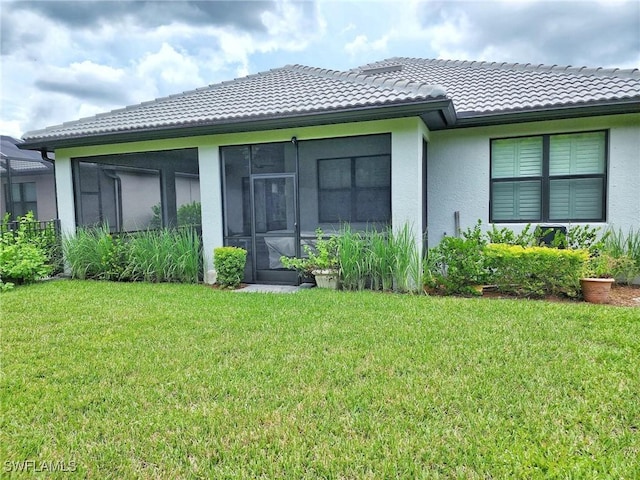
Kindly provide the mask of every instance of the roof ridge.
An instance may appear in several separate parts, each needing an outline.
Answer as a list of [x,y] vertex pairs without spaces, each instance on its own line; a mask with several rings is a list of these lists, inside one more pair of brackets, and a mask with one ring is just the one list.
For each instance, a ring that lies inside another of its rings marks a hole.
[[589,67],[585,66],[577,67],[570,65],[555,65],[509,62],[498,62],[440,59],[434,59],[410,57],[391,57],[391,58],[358,67],[358,70],[363,70],[374,65],[378,65],[389,62],[419,62],[425,64],[436,64],[446,66],[453,66],[492,69],[560,73],[568,73],[588,76],[592,75],[597,76],[625,78],[640,78],[640,68],[632,68],[628,69],[597,67]]
[[319,68],[295,64],[284,67],[289,69],[303,72],[314,76],[342,80],[380,88],[386,88],[401,93],[408,92],[427,97],[446,96],[446,90],[440,85],[436,85],[423,82],[417,82],[410,80],[362,73],[353,70],[343,71]]

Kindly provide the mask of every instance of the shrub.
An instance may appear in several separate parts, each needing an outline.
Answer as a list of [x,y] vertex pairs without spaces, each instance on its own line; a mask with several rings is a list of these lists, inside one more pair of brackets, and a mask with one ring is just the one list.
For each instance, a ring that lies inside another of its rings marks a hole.
[[489,273],[487,279],[490,283],[495,284],[500,292],[522,296],[540,297],[549,294],[573,297],[577,296],[580,290],[579,281],[582,275],[584,265],[589,256],[587,250],[563,250],[545,247],[523,247],[515,245],[489,244],[484,249],[485,265]]
[[[17,230],[4,232],[0,238],[0,278],[5,286],[11,283],[19,284],[32,282],[48,275],[53,271],[53,267],[49,264],[46,247],[46,237],[38,232],[34,233],[31,227],[34,221],[32,212],[20,218]],[[3,287],[4,290],[11,287]]]
[[242,281],[244,274],[244,269],[246,261],[247,250],[237,247],[228,246],[214,249],[214,265],[217,275],[217,283],[221,286],[227,288],[236,288]]
[[[512,245],[519,245],[524,247],[529,246],[533,246],[537,244],[541,232],[536,229],[532,230],[532,225],[528,223],[525,227],[518,235],[512,230],[505,227],[501,228],[497,228],[495,224],[492,224],[492,228],[486,232],[488,242]],[[479,219],[478,226],[481,226],[481,221]]]
[[575,225],[568,229],[566,235],[560,232],[556,233],[551,246],[561,248],[574,249],[572,250],[584,249],[589,251],[590,255],[596,255],[603,250],[608,236],[610,235],[609,230],[600,235],[600,227],[591,227],[588,225]]
[[473,227],[462,233],[462,237],[445,237],[438,246],[429,251],[427,257],[427,264],[428,270],[425,275],[425,286],[445,294],[461,293],[466,294],[478,294],[473,286],[486,284],[489,272],[485,263],[484,252],[486,240],[480,229],[480,222]]

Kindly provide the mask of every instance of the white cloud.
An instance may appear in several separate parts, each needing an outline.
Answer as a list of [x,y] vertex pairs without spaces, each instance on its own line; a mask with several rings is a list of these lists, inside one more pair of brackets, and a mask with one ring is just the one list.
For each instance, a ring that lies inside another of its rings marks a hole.
[[352,56],[367,52],[385,52],[389,41],[390,35],[386,35],[374,41],[369,41],[366,35],[358,35],[353,41],[345,45],[345,51]]
[[137,64],[135,70],[135,74],[142,79],[156,79],[161,81],[168,88],[180,90],[191,89],[204,83],[200,75],[200,70],[196,59],[182,52],[178,52],[169,44],[163,43],[160,49],[155,53],[145,55]]
[[27,2],[3,3],[1,11],[2,59],[0,101],[2,131],[18,135],[26,131],[105,111],[291,63],[301,63],[329,68],[346,69],[391,56],[399,56],[582,65],[627,68],[640,67],[640,2],[632,1],[464,1],[375,1],[319,0],[311,1],[277,0],[273,2],[95,2]]

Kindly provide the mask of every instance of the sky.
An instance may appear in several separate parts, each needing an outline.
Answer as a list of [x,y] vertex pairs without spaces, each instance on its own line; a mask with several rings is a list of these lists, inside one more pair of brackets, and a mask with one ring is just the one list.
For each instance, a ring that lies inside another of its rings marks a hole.
[[291,64],[345,70],[393,56],[618,68],[640,68],[640,0],[548,0],[471,1],[397,0],[145,1],[55,1],[0,0],[0,133],[20,138],[24,133],[122,107]]

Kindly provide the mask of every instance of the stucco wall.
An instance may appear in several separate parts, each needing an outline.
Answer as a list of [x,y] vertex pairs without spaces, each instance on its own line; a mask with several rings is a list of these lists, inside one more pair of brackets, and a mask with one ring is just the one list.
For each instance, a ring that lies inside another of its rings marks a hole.
[[[43,221],[49,220],[57,218],[55,190],[55,181],[52,173],[47,175],[14,175],[12,178],[12,183],[17,184],[19,183],[32,182],[36,183],[37,207],[37,219]],[[3,215],[6,211],[5,197],[6,195],[5,189],[7,188],[7,178],[3,176],[0,194],[0,215]]]
[[[609,155],[607,223],[590,225],[611,226],[625,230],[640,227],[640,114],[594,117],[580,119],[549,121],[490,127],[460,129],[431,132],[428,150],[428,246],[435,246],[446,235],[454,235],[454,211],[460,211],[460,225],[463,230],[475,224],[479,218],[486,225],[489,219],[490,139],[502,137],[575,132],[603,129],[609,129]],[[518,230],[526,224],[496,224]]]
[[[392,175],[392,219],[395,227],[399,227],[406,223],[413,226],[417,241],[421,242],[423,184],[422,141],[428,139],[427,177],[428,229],[429,246],[435,246],[445,234],[454,235],[454,211],[460,211],[461,228],[472,226],[479,219],[487,224],[489,212],[489,144],[490,138],[604,129],[609,129],[608,224],[625,229],[640,227],[640,116],[636,114],[500,126],[429,132],[419,119],[413,118],[254,132],[65,149],[56,152],[57,185],[59,214],[64,231],[74,231],[75,225],[70,157],[197,147],[198,155],[203,223],[202,227],[206,269],[212,269],[212,249],[223,244],[221,178],[219,146],[289,141],[294,135],[300,140],[386,133],[391,133]],[[513,229],[523,228],[524,224],[508,224]]]
[[416,226],[416,238],[420,241],[419,227],[421,216],[420,198],[422,173],[421,152],[422,138],[427,135],[427,130],[418,118],[360,122],[312,127],[293,128],[268,131],[194,137],[61,149],[56,152],[58,200],[59,214],[64,231],[75,231],[75,219],[70,158],[121,153],[154,151],[194,147],[198,147],[201,204],[203,221],[202,230],[206,270],[212,269],[212,249],[223,244],[221,184],[219,147],[223,146],[290,141],[294,136],[301,140],[342,137],[386,133],[392,133],[392,158],[394,163],[392,167],[392,218],[395,225],[407,222]]

